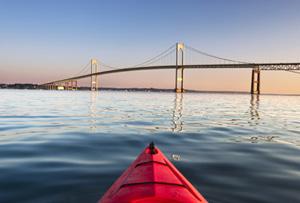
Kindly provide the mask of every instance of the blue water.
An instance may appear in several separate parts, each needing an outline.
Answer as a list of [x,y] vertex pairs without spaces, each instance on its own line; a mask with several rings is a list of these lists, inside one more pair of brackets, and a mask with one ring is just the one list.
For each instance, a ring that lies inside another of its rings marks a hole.
[[237,94],[202,94],[188,93],[184,94],[144,92],[104,91],[93,93],[86,91],[1,90],[0,90],[0,202],[48,202],[96,202],[114,181],[150,141],[154,141],[157,145],[174,164],[210,202],[232,203],[251,202],[300,202],[300,96],[274,96],[266,95],[256,96]]

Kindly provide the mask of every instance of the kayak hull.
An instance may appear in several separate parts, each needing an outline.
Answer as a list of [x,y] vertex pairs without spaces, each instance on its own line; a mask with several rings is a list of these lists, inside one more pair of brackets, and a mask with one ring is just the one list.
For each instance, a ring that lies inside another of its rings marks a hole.
[[99,201],[98,203],[146,203],[150,202],[167,203],[171,202],[178,203],[208,203],[205,199],[193,186],[175,167],[164,155],[157,147],[152,146],[145,149],[130,166],[116,181],[109,189]]

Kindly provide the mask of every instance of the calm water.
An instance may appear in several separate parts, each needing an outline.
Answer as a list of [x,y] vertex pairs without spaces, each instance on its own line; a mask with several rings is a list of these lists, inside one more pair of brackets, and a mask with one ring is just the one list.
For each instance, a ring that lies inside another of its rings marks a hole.
[[[56,91],[0,90],[0,202],[96,202],[114,181],[129,165],[147,144],[152,140],[166,154],[175,165],[198,189],[210,202],[232,203],[251,202],[300,202],[300,96],[274,96],[262,95],[258,98],[249,95],[221,94],[192,94],[125,92],[116,92],[104,91],[96,93],[77,91]],[[180,156],[180,160],[172,160],[173,155]]]

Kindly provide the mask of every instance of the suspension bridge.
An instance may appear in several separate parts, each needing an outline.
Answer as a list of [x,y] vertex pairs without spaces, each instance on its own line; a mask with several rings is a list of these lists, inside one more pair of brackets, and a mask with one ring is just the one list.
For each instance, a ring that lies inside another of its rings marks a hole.
[[[85,78],[90,78],[90,87],[91,91],[97,91],[99,88],[99,77],[103,75],[135,71],[158,70],[165,70],[167,69],[175,71],[174,90],[176,92],[184,92],[184,69],[248,69],[252,70],[251,79],[251,85],[250,94],[260,94],[261,88],[261,77],[260,75],[261,71],[287,71],[300,74],[300,62],[294,63],[252,63],[229,59],[212,55],[189,46],[182,43],[176,43],[156,56],[136,65],[128,67],[115,67],[104,64],[95,59],[91,59],[89,63],[77,74],[71,77],[61,79],[48,82],[40,85],[42,88],[53,90],[61,89],[68,90],[77,90],[78,84],[78,80]],[[107,70],[100,71],[100,67],[105,69]],[[89,70],[89,74],[85,72]]]

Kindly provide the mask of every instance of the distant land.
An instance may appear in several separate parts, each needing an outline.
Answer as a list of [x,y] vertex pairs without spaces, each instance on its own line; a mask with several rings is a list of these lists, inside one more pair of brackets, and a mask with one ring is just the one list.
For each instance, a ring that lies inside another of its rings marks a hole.
[[[106,87],[102,87],[98,89],[100,90],[109,91],[118,91],[139,92],[174,92],[174,89],[170,89],[150,88],[122,88]],[[40,90],[45,89],[45,88],[37,84],[25,83],[15,83],[13,84],[0,84],[0,89],[27,89],[34,90],[32,89]],[[184,92],[193,93],[208,93],[229,94],[250,94],[249,92],[245,91],[219,91],[199,90],[193,90],[185,89]],[[300,94],[284,94],[266,93],[262,93],[259,95],[273,95],[294,96],[300,96]],[[90,90],[90,87],[80,86],[82,87],[77,87],[77,90],[86,91]],[[59,91],[65,91],[63,90],[56,90]],[[73,90],[69,90],[67,91],[71,91]]]
[[39,87],[39,85],[38,84],[24,83],[17,83],[13,84],[0,84],[0,89],[38,89]]
[[[116,91],[139,91],[146,92],[144,91],[153,92],[174,92],[174,89],[170,89],[150,88],[123,88],[105,87],[101,87],[103,88],[99,88],[99,90]],[[25,83],[16,83],[14,84],[0,84],[0,89],[45,89],[45,88],[37,84]],[[244,92],[240,91],[241,92],[235,91],[207,91],[191,90],[187,90],[186,88],[185,92],[189,92],[206,93],[227,93],[244,94],[248,94],[248,92]],[[90,90],[90,87],[86,87],[82,86],[83,87],[77,87],[77,90]]]

